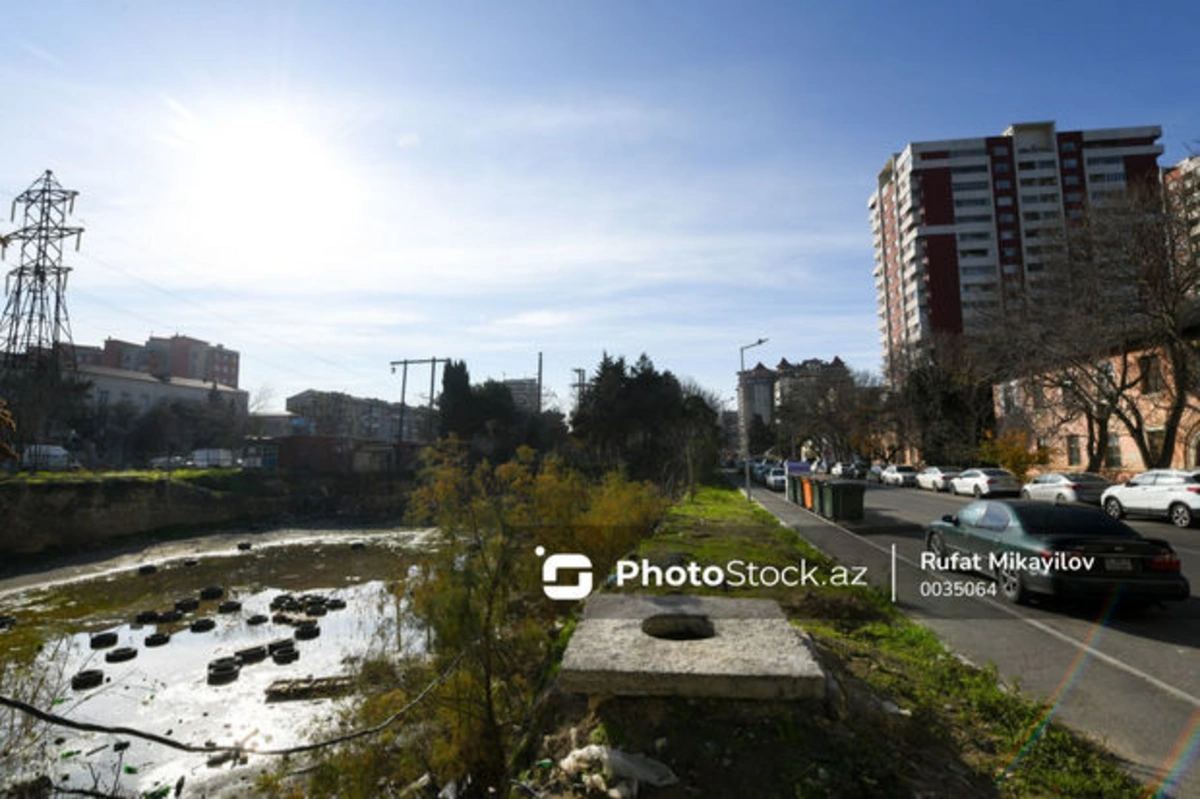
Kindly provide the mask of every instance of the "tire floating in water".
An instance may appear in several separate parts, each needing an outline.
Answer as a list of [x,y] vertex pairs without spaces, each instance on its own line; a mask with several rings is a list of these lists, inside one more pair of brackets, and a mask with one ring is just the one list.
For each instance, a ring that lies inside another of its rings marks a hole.
[[330,598],[326,603],[327,610],[338,610],[345,609],[347,605],[346,600],[339,598]]
[[194,558],[189,558],[184,560],[184,566],[189,567],[195,567],[199,565],[199,560]]
[[255,626],[263,624],[270,620],[267,616],[260,614],[256,614],[251,616],[246,620],[248,625]]
[[309,640],[317,638],[320,634],[320,627],[315,623],[302,623],[296,626],[294,635],[297,640]]
[[235,655],[242,665],[260,662],[266,659],[268,652],[265,646],[260,645],[236,651]]
[[242,607],[242,602],[235,600],[227,600],[219,605],[217,609],[218,613],[225,614],[234,613],[240,611]]
[[102,670],[97,669],[83,670],[71,678],[71,686],[73,690],[87,690],[98,686],[103,683],[103,674]]
[[143,575],[148,575],[153,574],[157,572],[157,566],[150,564],[145,564],[139,567],[139,573]]
[[236,548],[240,551],[248,551],[252,549],[252,542],[239,542]]
[[93,649],[102,649],[111,647],[116,645],[118,637],[116,632],[104,632],[92,636],[90,640],[90,647]]
[[294,640],[289,638],[290,639],[281,639],[271,642],[267,645],[269,653],[273,655],[282,650],[295,650],[295,644]]
[[293,648],[291,649],[282,649],[278,650],[272,654],[272,659],[275,664],[280,665],[285,665],[297,661],[299,657],[299,651]]
[[213,600],[220,599],[224,594],[224,589],[219,586],[210,586],[200,590],[200,600]]
[[227,657],[211,661],[207,668],[207,682],[211,685],[225,684],[236,680],[240,672],[240,665],[237,657]]
[[308,605],[305,609],[305,613],[307,616],[320,617],[327,615],[327,606],[322,603],[314,603]]
[[143,644],[147,647],[156,647],[166,645],[170,640],[170,634],[161,632],[156,632],[146,637]]
[[151,610],[147,610],[145,611],[139,612],[135,618],[136,623],[141,624],[151,624],[159,622],[159,615],[157,611]]
[[174,623],[180,621],[183,615],[179,610],[171,610],[160,613],[157,618],[158,623]]
[[192,597],[186,597],[175,602],[175,609],[181,613],[185,613],[195,611],[199,606],[199,599]]
[[16,618],[10,615],[0,615],[0,632],[10,630],[16,623]]
[[113,663],[123,662],[134,659],[138,653],[136,649],[132,647],[121,647],[107,652],[105,658],[106,662]]
[[190,626],[190,630],[195,633],[200,633],[210,631],[215,628],[216,622],[211,618],[205,617],[194,620]]

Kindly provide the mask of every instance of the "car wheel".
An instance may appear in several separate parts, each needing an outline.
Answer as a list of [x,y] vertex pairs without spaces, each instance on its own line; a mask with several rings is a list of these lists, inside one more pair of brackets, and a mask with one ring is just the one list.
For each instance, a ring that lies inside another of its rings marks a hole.
[[1011,568],[998,568],[995,575],[996,581],[1001,593],[1007,601],[1013,604],[1024,604],[1028,598],[1028,594],[1021,577],[1019,570]]
[[973,493],[976,499],[981,498],[982,494],[981,488],[979,486],[974,486]]
[[1056,504],[1065,504],[1069,501],[1065,494],[1060,493],[1056,495],[1055,500]]
[[1171,522],[1176,526],[1182,528],[1190,527],[1192,523],[1192,511],[1188,506],[1181,503],[1176,503],[1171,506],[1169,510],[1169,517]]
[[1115,519],[1121,519],[1124,515],[1124,511],[1120,502],[1115,497],[1110,497],[1104,504],[1104,510],[1109,516]]
[[946,546],[943,538],[939,532],[930,532],[926,544],[927,551],[931,552],[940,559],[947,554]]
[[1031,496],[1028,490],[1021,490],[1021,499],[1026,500],[1030,500]]

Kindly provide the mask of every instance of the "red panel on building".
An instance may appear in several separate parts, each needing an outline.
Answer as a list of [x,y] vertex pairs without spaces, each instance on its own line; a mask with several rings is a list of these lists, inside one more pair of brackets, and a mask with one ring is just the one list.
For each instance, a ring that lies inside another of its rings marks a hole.
[[926,268],[930,326],[933,332],[963,333],[963,324],[956,235],[951,233],[925,237],[925,247],[928,263]]
[[1156,190],[1158,184],[1159,168],[1156,155],[1150,154],[1143,154],[1139,155],[1127,155],[1124,159],[1124,168],[1127,188],[1131,193],[1152,191]]
[[921,224],[926,226],[954,224],[954,210],[950,168],[946,167],[934,169],[922,170],[913,175],[918,179],[921,195]]

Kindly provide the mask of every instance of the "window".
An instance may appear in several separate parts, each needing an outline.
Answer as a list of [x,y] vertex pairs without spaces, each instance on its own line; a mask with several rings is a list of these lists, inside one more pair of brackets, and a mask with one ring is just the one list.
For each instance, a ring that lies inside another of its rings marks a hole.
[[1143,394],[1155,393],[1164,390],[1163,379],[1160,361],[1157,355],[1147,355],[1138,358],[1139,372],[1141,377]]
[[974,165],[951,167],[951,174],[960,174],[983,173],[987,173],[987,165]]
[[1010,223],[1015,223],[1015,215],[1011,213],[1003,213],[999,215],[999,221],[1001,224]]
[[1006,157],[1009,153],[1008,148],[1003,145],[998,145],[993,147],[991,152],[993,156],[998,157]]
[[989,200],[985,198],[980,198],[978,199],[959,199],[955,201],[955,207],[985,206],[989,204]]
[[1078,168],[1078,158],[1064,158],[1062,162],[1062,167],[1065,169],[1073,169]]
[[1159,428],[1155,430],[1147,430],[1147,443],[1151,457],[1157,457],[1162,451],[1165,445],[1165,432]]
[[1000,240],[1013,240],[1015,237],[1015,231],[1011,230],[1003,230],[1000,234]]
[[1009,172],[1009,164],[1002,162],[994,165],[994,172],[997,174],[1005,174]]
[[996,198],[996,205],[999,207],[1007,207],[1012,206],[1013,202],[1013,198],[1010,196],[1001,196]]
[[1065,202],[1082,202],[1083,197],[1081,192],[1067,192],[1064,197]]
[[1081,453],[1081,436],[1077,435],[1067,435],[1067,455],[1068,465],[1073,466],[1078,466],[1082,464]]
[[1075,142],[1071,141],[1065,141],[1061,143],[1060,148],[1063,153],[1074,152],[1077,150],[1077,146]]
[[1108,438],[1107,447],[1105,455],[1105,463],[1108,468],[1118,468],[1122,466],[1120,439],[1119,434],[1110,434]]
[[1005,179],[999,179],[995,181],[995,188],[999,190],[1008,190],[1012,188],[1012,184],[1011,180]]
[[1066,175],[1063,179],[1063,186],[1078,186],[1080,183],[1080,179],[1078,175]]
[[953,184],[953,189],[959,191],[986,190],[989,186],[988,181],[970,181],[966,182],[958,183]]
[[109,394],[108,390],[100,390],[98,393],[98,403],[102,405],[106,405],[109,400]]

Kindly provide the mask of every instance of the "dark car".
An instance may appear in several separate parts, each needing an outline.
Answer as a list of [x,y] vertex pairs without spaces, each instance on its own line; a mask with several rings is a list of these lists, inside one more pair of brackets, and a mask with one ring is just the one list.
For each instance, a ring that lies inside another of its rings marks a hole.
[[1144,538],[1129,526],[1091,507],[1026,501],[979,500],[931,524],[926,534],[926,551],[933,554],[932,568],[977,571],[994,576],[1001,593],[1011,602],[1024,603],[1033,593],[1064,597],[1113,595],[1131,601],[1186,600],[1190,595],[1190,586],[1180,569],[1180,561],[1170,545],[1163,540]]

